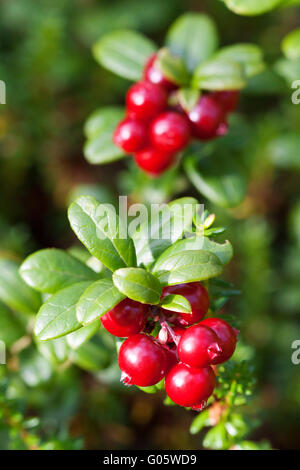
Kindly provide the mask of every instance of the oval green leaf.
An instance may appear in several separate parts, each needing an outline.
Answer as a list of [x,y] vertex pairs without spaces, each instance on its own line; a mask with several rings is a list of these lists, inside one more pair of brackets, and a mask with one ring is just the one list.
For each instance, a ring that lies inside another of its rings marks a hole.
[[92,284],[83,294],[80,298],[77,304],[76,311],[77,318],[80,323],[86,325],[100,318],[104,314],[114,307],[126,297],[116,288],[111,280],[107,279],[103,279]]
[[82,326],[78,321],[76,315],[76,305],[83,292],[88,288],[91,283],[89,282],[80,282],[72,285],[58,292],[50,297],[41,307],[36,318],[34,333],[40,341],[51,340],[65,335],[78,329]]
[[162,300],[160,304],[161,308],[176,312],[185,313],[191,313],[191,306],[189,302],[184,296],[171,294],[172,295],[165,296]]
[[272,10],[281,4],[283,0],[223,0],[228,8],[234,12],[241,15],[250,16],[260,15]]
[[118,290],[131,299],[146,304],[159,304],[161,293],[161,287],[160,283],[156,277],[147,271],[141,268],[124,268],[116,271],[113,275],[113,281]]
[[218,34],[215,24],[210,17],[204,14],[190,13],[186,13],[177,19],[168,31],[166,39],[166,44],[174,55],[182,58],[186,63],[188,70],[192,72],[197,65],[204,60],[208,59],[216,51],[218,44]]
[[230,60],[239,63],[243,68],[244,72],[247,77],[251,77],[256,75],[260,73],[265,69],[265,65],[263,61],[263,54],[261,48],[254,44],[248,43],[243,43],[239,44],[236,44],[229,46],[224,47],[217,52],[214,57],[219,60]]
[[193,76],[192,83],[195,88],[210,90],[235,90],[244,88],[246,85],[245,75],[242,66],[237,62],[231,60],[225,59],[212,58],[211,60],[201,63],[196,69]]
[[117,31],[114,31],[101,38],[93,47],[93,53],[95,58],[103,67],[120,76],[129,80],[136,81],[140,79],[142,75],[143,69],[150,55],[154,53],[156,49],[155,45],[151,40],[136,32],[128,30],[121,30]]
[[288,59],[295,60],[300,58],[300,28],[297,28],[289,33],[283,40],[281,45],[283,53]]
[[207,251],[199,250],[189,250],[174,254],[158,262],[154,265],[153,270],[157,277],[163,285],[173,285],[181,283],[200,281],[219,276],[223,270],[222,265],[218,257],[214,254]]

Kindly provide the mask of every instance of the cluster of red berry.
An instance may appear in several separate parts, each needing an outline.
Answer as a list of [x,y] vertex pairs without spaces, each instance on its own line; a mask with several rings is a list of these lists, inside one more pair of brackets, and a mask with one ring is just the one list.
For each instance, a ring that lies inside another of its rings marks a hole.
[[146,172],[154,176],[159,175],[174,163],[176,153],[184,149],[192,137],[201,140],[208,140],[226,134],[228,126],[227,121],[227,114],[235,110],[238,103],[239,91],[219,91],[203,94],[197,103],[190,111],[186,112],[179,104],[169,106],[170,98],[178,87],[169,80],[165,78],[157,65],[157,54],[151,56],[145,67],[143,80],[134,84],[128,91],[126,97],[126,118],[120,122],[115,130],[113,138],[115,144],[120,147],[127,153],[133,153],[137,165]]
[[[209,298],[206,288],[199,282],[164,287],[162,297],[173,294],[183,296],[190,302],[192,313],[175,313],[167,310],[149,306],[126,298],[101,318],[103,326],[113,335],[127,338],[123,343],[119,351],[119,366],[121,370],[121,379],[125,384],[143,387],[155,385],[165,377],[165,386],[166,392],[173,402],[185,407],[191,407],[196,410],[201,410],[214,389],[216,380],[213,367],[228,360],[232,355],[235,349],[238,332],[225,321],[219,318],[211,318],[203,319],[209,308]],[[156,338],[146,333],[153,324],[153,320],[159,320],[161,328]]]

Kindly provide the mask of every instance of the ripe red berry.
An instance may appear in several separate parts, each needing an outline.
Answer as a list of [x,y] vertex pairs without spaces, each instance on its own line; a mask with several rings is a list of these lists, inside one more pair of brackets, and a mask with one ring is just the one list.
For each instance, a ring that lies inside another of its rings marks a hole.
[[218,341],[222,349],[222,352],[219,356],[212,360],[211,364],[219,364],[224,362],[228,360],[233,354],[235,350],[237,339],[237,331],[232,328],[227,322],[219,318],[207,318],[201,322],[201,325],[204,325],[212,329],[216,334],[218,338]]
[[230,90],[226,91],[217,91],[210,94],[210,96],[214,99],[222,106],[223,110],[227,113],[235,111],[238,105],[240,94],[241,93],[237,90]]
[[165,348],[166,356],[166,361],[167,359],[166,366],[166,375],[179,361],[176,348],[174,349],[171,348],[167,345],[163,345],[164,350]]
[[[209,307],[209,298],[208,293],[204,286],[199,282],[192,282],[194,283],[179,284],[177,285],[164,287],[162,293],[162,297],[165,297],[166,295],[175,294],[181,295],[187,298],[192,308],[192,312],[187,314],[188,313],[179,313],[176,318],[178,323],[184,326],[189,325],[200,322],[207,312]],[[164,309],[164,313],[168,314],[174,317],[174,312],[173,312]]]
[[182,115],[176,112],[166,112],[157,116],[152,122],[150,126],[150,138],[154,146],[159,149],[166,152],[176,152],[184,148],[188,143],[190,136],[190,132],[188,120]]
[[120,147],[126,152],[130,153],[139,150],[145,146],[147,139],[147,130],[144,124],[136,120],[126,118],[118,124],[116,128],[114,133],[113,138],[115,144]]
[[208,95],[203,95],[200,99],[196,105],[188,114],[189,119],[191,124],[192,132],[195,137],[204,140],[208,140],[214,138],[220,123],[222,122],[224,113],[222,108],[220,104],[215,100]]
[[212,364],[215,359],[219,358],[222,351],[218,338],[215,332],[210,328],[200,324],[189,327],[182,335],[178,345],[178,356],[180,361],[191,366],[201,368]]
[[165,384],[166,393],[174,402],[181,406],[188,407],[193,407],[198,406],[203,400],[207,400],[208,398],[213,392],[215,385],[215,376],[211,367],[203,368],[194,368],[182,363],[179,363],[173,367],[166,377]]
[[126,104],[129,117],[143,121],[148,121],[152,119],[166,108],[167,104],[167,95],[164,89],[157,85],[144,81],[133,84],[128,91],[126,97]]
[[148,147],[135,153],[135,160],[137,165],[143,170],[153,176],[157,176],[168,168],[173,164],[174,160],[174,153],[167,153],[157,149],[153,147]]
[[163,75],[163,74],[156,62],[157,56],[157,54],[153,54],[149,59],[144,69],[144,79],[149,82],[160,86],[164,88],[169,91],[175,89],[177,85],[173,83]]
[[140,333],[143,329],[145,325],[147,317],[148,306],[144,304],[134,301],[128,298],[125,298],[111,310],[101,317],[101,321],[105,329],[111,334],[118,337],[127,337],[134,334]]
[[121,370],[121,379],[125,384],[130,385],[132,384],[144,387],[154,385],[160,381],[164,377],[167,366],[167,359],[165,350],[153,337],[143,334],[136,334],[125,340],[120,349],[119,354],[119,366]]

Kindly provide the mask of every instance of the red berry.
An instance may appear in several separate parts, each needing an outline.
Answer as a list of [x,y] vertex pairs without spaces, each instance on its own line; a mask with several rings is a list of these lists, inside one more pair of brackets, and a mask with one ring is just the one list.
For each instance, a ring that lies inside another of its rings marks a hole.
[[157,116],[152,122],[150,126],[150,138],[154,146],[163,151],[168,152],[176,152],[184,148],[188,143],[190,136],[190,132],[188,120],[184,116],[174,112],[166,112]]
[[176,84],[173,83],[168,79],[164,77],[162,72],[156,62],[157,56],[157,54],[153,54],[149,59],[144,69],[144,79],[149,82],[163,87],[164,88],[169,91],[176,88]]
[[215,359],[219,358],[222,351],[218,338],[215,332],[210,328],[200,324],[189,327],[189,328],[184,332],[180,339],[178,346],[178,356],[180,361],[191,366],[201,368],[212,364]]
[[[209,299],[208,292],[200,282],[192,282],[194,283],[179,284],[177,285],[164,287],[162,293],[162,297],[165,297],[166,295],[175,294],[181,295],[187,298],[192,308],[192,313],[187,314],[185,313],[179,313],[177,316],[178,323],[185,326],[200,322],[207,312],[209,307]],[[174,317],[174,312],[173,312],[164,309],[164,313],[168,314]]]
[[126,104],[129,117],[139,120],[147,121],[153,118],[167,107],[167,94],[160,86],[144,81],[133,84],[128,91],[126,97]]
[[215,376],[211,367],[203,368],[194,368],[182,363],[179,363],[173,367],[166,377],[165,384],[166,393],[174,402],[181,406],[190,407],[198,406],[203,400],[207,400],[208,398],[213,392],[215,385]]
[[130,385],[132,384],[144,387],[154,385],[160,381],[164,377],[167,366],[167,357],[164,349],[153,337],[142,334],[136,334],[125,340],[120,349],[119,354],[119,366],[122,372],[121,377],[125,384]]
[[189,119],[191,124],[192,131],[194,136],[202,140],[208,140],[214,138],[219,125],[222,121],[224,116],[223,110],[221,106],[212,98],[208,95],[203,95],[200,99],[196,105],[188,114]]
[[164,350],[165,348],[167,362],[166,365],[166,375],[179,361],[176,348],[175,350],[166,345],[163,345]]
[[218,102],[226,113],[231,112],[233,112],[237,107],[239,100],[240,92],[237,90],[230,90],[226,91],[217,91],[210,94],[210,96]]
[[207,318],[201,322],[201,325],[204,325],[210,328],[215,332],[218,337],[218,341],[222,349],[222,352],[219,356],[212,360],[211,364],[219,364],[224,362],[228,360],[233,354],[235,350],[237,339],[237,331],[232,328],[227,322],[219,318]]
[[136,163],[141,169],[150,174],[154,176],[157,176],[168,168],[173,164],[174,160],[174,153],[167,153],[157,149],[153,147],[148,147],[136,153],[135,154],[135,159]]
[[144,147],[147,139],[147,130],[145,126],[139,121],[128,118],[126,118],[118,124],[115,130],[113,137],[114,143],[125,151],[130,153],[139,150]]
[[111,310],[101,317],[101,321],[105,329],[114,336],[121,337],[127,337],[134,334],[140,333],[143,329],[145,325],[147,316],[148,306],[144,304],[134,301],[128,298],[125,298]]

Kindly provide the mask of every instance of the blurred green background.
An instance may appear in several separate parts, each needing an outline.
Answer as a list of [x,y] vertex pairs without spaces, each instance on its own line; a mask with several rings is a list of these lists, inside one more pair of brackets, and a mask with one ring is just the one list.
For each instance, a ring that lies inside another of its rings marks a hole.
[[[101,167],[88,165],[83,156],[83,125],[90,112],[103,105],[122,103],[129,83],[100,68],[91,55],[91,45],[103,34],[117,28],[130,28],[142,31],[160,44],[168,27],[178,15],[187,11],[207,12],[215,19],[224,45],[236,42],[251,41],[264,48],[267,63],[272,64],[281,57],[280,42],[287,33],[299,25],[300,9],[293,8],[276,11],[254,18],[240,17],[231,12],[218,0],[39,0],[5,0],[0,5],[0,79],[5,81],[7,89],[7,105],[0,105],[0,258],[20,261],[33,250],[52,246],[66,248],[75,243],[66,215],[67,204],[79,193],[93,193],[103,201],[113,201],[118,194],[128,194],[132,200],[155,199],[168,201],[174,194],[174,179],[167,176],[145,194],[143,178],[124,161]],[[255,440],[267,439],[275,449],[300,448],[300,367],[291,363],[292,342],[300,337],[300,203],[299,182],[300,160],[300,107],[291,103],[290,85],[278,76],[279,87],[274,85],[275,78],[267,76],[263,85],[253,82],[244,92],[230,131],[242,160],[248,181],[247,195],[241,205],[232,209],[221,209],[201,197],[206,207],[217,215],[218,224],[227,226],[226,237],[233,242],[235,257],[227,269],[226,277],[243,293],[226,308],[237,319],[243,342],[245,356],[254,362],[257,381],[254,396],[245,409],[245,413],[261,421],[250,437]],[[13,331],[7,367],[0,364],[0,401],[2,421],[0,428],[0,448],[38,448],[141,449],[154,448],[201,449],[201,434],[191,436],[188,430],[194,414],[178,407],[165,407],[159,395],[149,395],[121,386],[110,344],[90,364],[88,352],[73,360],[78,366],[70,367],[65,363],[55,366],[28,341],[28,323],[14,311],[20,332]],[[175,193],[182,195],[199,195],[182,176],[176,180]],[[94,339],[95,345],[110,341],[105,336]],[[10,328],[0,316],[0,329]],[[7,308],[1,303],[1,313]]]

